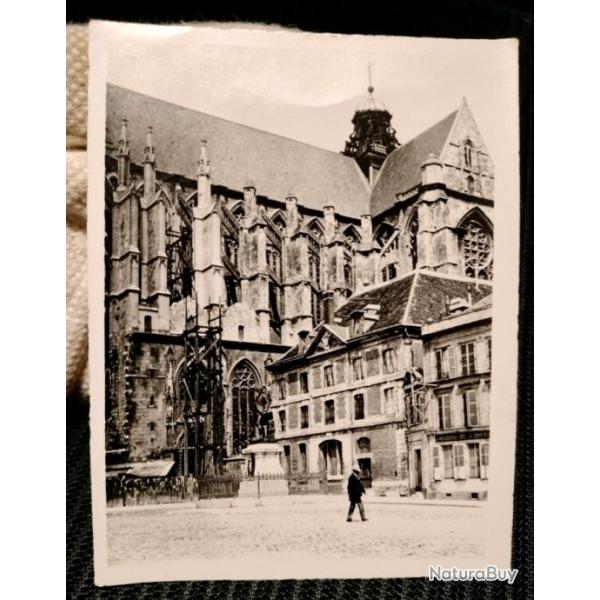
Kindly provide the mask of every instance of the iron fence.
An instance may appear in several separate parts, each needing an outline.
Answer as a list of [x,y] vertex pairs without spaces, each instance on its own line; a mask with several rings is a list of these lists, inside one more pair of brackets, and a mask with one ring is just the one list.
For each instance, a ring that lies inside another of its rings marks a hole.
[[302,473],[298,474],[248,476],[232,475],[212,476],[199,478],[179,476],[146,478],[134,477],[114,477],[106,479],[106,489],[107,503],[109,507],[184,502],[224,498],[257,498],[262,497],[328,493],[327,477],[325,473]]

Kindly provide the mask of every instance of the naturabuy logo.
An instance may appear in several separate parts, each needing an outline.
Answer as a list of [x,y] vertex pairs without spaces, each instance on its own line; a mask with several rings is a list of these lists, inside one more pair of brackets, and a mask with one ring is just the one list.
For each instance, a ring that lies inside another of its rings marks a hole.
[[509,584],[513,584],[518,574],[518,569],[503,569],[499,568],[494,565],[487,565],[483,568],[475,569],[460,568],[456,567],[445,568],[438,565],[437,566],[429,565],[429,581],[436,581],[508,581]]

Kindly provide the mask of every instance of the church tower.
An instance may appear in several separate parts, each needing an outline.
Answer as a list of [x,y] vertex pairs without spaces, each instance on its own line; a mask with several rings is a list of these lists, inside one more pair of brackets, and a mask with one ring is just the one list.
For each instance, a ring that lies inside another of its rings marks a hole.
[[374,88],[371,81],[371,66],[369,63],[369,76],[368,97],[356,111],[353,117],[352,122],[354,128],[345,146],[343,154],[354,158],[372,186],[387,155],[400,145],[396,138],[396,133],[391,124],[392,116],[382,103],[373,96]]

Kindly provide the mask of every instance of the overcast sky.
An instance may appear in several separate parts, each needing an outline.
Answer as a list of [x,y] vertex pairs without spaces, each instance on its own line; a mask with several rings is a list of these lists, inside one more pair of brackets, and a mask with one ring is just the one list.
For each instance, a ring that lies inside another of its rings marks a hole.
[[373,63],[374,96],[382,101],[391,113],[399,142],[407,141],[457,108],[462,97],[466,97],[496,165],[510,158],[507,154],[516,133],[517,70],[517,44],[510,40],[462,40],[309,34],[280,29],[225,27],[172,27],[129,25],[109,28],[107,81],[188,107],[339,152],[352,129],[351,119],[356,108],[367,96],[369,62]]

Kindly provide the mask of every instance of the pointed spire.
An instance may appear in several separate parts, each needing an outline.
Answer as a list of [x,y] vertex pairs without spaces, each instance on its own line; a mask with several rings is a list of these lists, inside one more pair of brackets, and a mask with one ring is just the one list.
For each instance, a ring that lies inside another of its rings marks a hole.
[[126,117],[123,117],[122,119],[120,139],[118,145],[118,155],[121,156],[129,157],[129,143],[127,138],[128,128],[128,121]]
[[126,117],[123,117],[121,127],[121,132],[118,144],[117,161],[117,168],[118,186],[122,188],[126,187],[129,181],[129,160],[130,152],[127,131],[128,122]]
[[144,150],[144,163],[155,163],[155,150],[153,145],[152,132],[152,126],[148,126],[146,132],[146,144]]
[[197,177],[203,177],[210,178],[210,162],[208,159],[207,141],[203,139],[201,142],[200,155],[199,157],[197,173],[196,172]]
[[372,75],[371,70],[372,64],[370,61],[368,64],[368,71],[369,85],[367,89],[369,94],[372,96],[374,89],[374,88],[372,84]]

